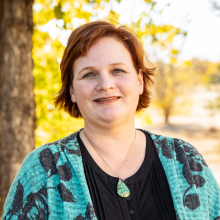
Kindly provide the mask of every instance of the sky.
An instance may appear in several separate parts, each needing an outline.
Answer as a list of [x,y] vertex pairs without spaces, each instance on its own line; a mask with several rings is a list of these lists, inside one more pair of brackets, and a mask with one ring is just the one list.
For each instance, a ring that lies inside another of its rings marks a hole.
[[[212,61],[219,62],[220,60],[220,10],[213,10],[212,6],[211,1],[207,0],[170,0],[170,7],[165,11],[164,15],[164,22],[170,23],[178,25],[179,21],[183,17],[188,14],[187,19],[190,19],[191,21],[187,26],[187,30],[188,34],[185,42],[182,48],[180,58],[185,59],[190,59],[196,57],[202,59],[208,59]],[[159,5],[162,0],[158,1]],[[220,6],[220,1],[217,1],[219,4]],[[184,24],[181,25],[184,26]]]
[[[212,7],[211,0],[155,0],[157,3],[155,7],[157,11],[164,8],[169,2],[170,4],[163,12],[160,18],[155,17],[154,23],[172,24],[176,27],[180,27],[188,33],[184,43],[182,39],[176,37],[174,41],[174,46],[177,48],[181,48],[181,52],[178,58],[184,60],[189,60],[193,58],[199,58],[203,60],[206,59],[215,62],[220,62],[220,10],[214,10]],[[115,4],[114,9],[117,13],[121,14],[119,22],[122,23],[131,19],[136,19],[141,11],[149,11],[149,8],[145,7],[146,5],[143,0],[122,0],[121,5]],[[63,44],[65,46],[71,31],[69,30],[60,33],[60,29],[56,28],[56,24],[62,26],[62,20],[57,21],[53,19],[41,29],[48,32],[53,39],[59,36],[59,39]],[[72,23],[75,27],[86,22],[77,18],[72,19]],[[166,55],[156,51],[158,58],[166,59]],[[96,19],[102,19],[107,12],[103,11]],[[49,51],[51,46],[47,45],[45,49]],[[149,54],[154,53],[148,47]],[[220,0],[216,0],[219,5],[220,5]],[[36,11],[37,7],[35,4],[34,8]]]

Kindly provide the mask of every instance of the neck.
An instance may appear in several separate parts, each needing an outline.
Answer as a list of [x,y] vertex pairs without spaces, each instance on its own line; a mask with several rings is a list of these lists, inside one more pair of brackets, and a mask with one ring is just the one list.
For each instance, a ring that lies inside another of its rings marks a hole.
[[[119,123],[116,125],[110,125],[110,123],[105,126],[99,126],[92,124],[89,123],[85,121],[85,123],[84,128],[87,135],[92,143],[103,157],[113,158],[117,159],[117,157],[120,159],[127,156],[127,154],[130,149],[135,136],[135,118],[132,122],[131,120],[126,123]],[[83,131],[81,137],[83,140],[87,139]],[[88,141],[86,141],[88,147]]]

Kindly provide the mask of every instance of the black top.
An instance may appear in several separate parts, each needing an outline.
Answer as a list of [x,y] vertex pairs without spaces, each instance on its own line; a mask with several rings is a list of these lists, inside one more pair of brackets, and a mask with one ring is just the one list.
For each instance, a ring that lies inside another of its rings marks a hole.
[[99,167],[88,152],[79,135],[77,137],[81,150],[85,174],[90,193],[95,211],[98,220],[165,220],[175,220],[175,212],[169,186],[161,163],[157,154],[152,140],[148,133],[145,133],[147,142],[145,157],[143,163],[137,172],[133,175],[124,181],[130,190],[130,196],[126,198],[120,197],[117,193],[117,188],[118,178],[110,176]]

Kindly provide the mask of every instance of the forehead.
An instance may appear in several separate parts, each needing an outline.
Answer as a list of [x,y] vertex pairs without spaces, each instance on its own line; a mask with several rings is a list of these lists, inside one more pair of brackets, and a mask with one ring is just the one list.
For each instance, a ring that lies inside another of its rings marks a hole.
[[78,58],[74,63],[73,70],[74,68],[74,73],[76,73],[87,66],[93,66],[100,67],[103,65],[109,65],[112,63],[124,63],[127,65],[133,65],[132,59],[131,55],[129,51],[126,47],[120,40],[113,37],[104,37],[99,40],[88,50],[87,54]]

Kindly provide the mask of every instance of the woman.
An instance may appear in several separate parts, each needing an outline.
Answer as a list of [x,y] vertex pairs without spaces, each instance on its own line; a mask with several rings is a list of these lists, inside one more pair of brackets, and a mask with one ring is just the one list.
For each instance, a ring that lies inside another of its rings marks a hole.
[[220,191],[216,181],[203,158],[194,147],[184,141],[153,134],[147,131],[135,129],[135,113],[149,106],[150,98],[149,88],[155,68],[149,69],[144,64],[144,50],[134,34],[124,27],[117,27],[105,21],[98,21],[83,25],[73,31],[70,37],[61,62],[61,69],[62,87],[56,99],[55,104],[75,118],[83,117],[85,122],[84,128],[58,141],[41,146],[29,154],[23,163],[12,185],[4,207],[3,219],[97,219],[101,220],[108,219],[162,219],[166,220],[175,219],[220,219],[220,203],[219,199]]

